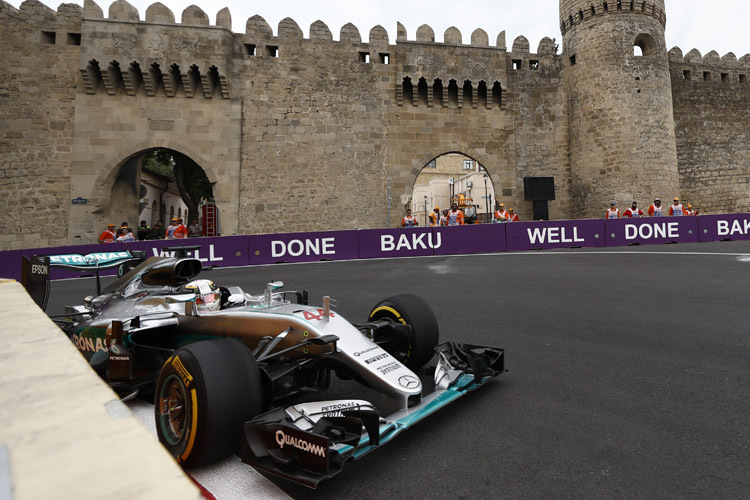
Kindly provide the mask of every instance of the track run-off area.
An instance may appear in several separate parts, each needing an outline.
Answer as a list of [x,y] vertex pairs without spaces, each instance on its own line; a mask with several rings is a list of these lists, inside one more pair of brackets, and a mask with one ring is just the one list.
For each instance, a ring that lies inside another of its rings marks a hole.
[[[254,494],[215,491],[216,498],[272,498],[286,494],[294,498],[509,498],[513,499],[692,498],[746,498],[750,487],[750,420],[748,413],[750,341],[750,241],[617,248],[289,264],[207,270],[202,275],[220,285],[238,285],[249,292],[259,292],[269,281],[284,280],[286,289],[308,289],[311,304],[321,303],[325,294],[338,301],[336,311],[353,323],[364,322],[372,306],[388,296],[404,293],[419,294],[434,307],[443,339],[505,348],[507,372],[480,389],[460,399],[361,460],[349,465],[342,473],[313,491],[279,479],[264,480]],[[81,302],[95,287],[92,279],[53,281],[48,313],[60,313],[63,305]],[[373,393],[355,383],[332,378],[331,388],[317,399],[374,398]],[[239,481],[230,474],[217,482]]]

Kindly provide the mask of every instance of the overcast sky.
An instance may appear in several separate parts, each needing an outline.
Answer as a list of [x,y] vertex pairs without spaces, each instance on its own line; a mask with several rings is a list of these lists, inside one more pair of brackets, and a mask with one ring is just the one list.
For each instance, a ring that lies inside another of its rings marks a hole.
[[[509,48],[515,36],[524,35],[529,39],[533,52],[544,35],[560,40],[557,0],[477,0],[473,1],[447,0],[412,1],[396,0],[290,0],[254,2],[235,0],[162,0],[174,13],[178,22],[185,7],[194,3],[205,11],[213,24],[218,10],[229,6],[235,32],[244,32],[246,19],[256,14],[263,16],[276,34],[279,21],[287,17],[294,19],[307,37],[311,23],[319,19],[326,23],[337,41],[341,26],[349,22],[358,27],[364,42],[373,26],[382,25],[388,32],[392,44],[395,40],[396,22],[401,22],[406,27],[409,39],[414,41],[417,28],[424,23],[435,29],[436,41],[442,42],[444,30],[453,25],[462,32],[464,43],[468,43],[471,33],[477,28],[485,29],[493,46],[498,33],[505,29]],[[686,53],[695,47],[704,55],[714,49],[722,56],[731,50],[738,58],[750,51],[750,39],[747,35],[750,21],[750,0],[666,0],[667,16],[667,49],[678,46]],[[147,0],[129,0],[139,11],[142,21],[147,7],[154,2]],[[110,1],[95,0],[102,8],[106,16]],[[61,2],[42,0],[46,4],[55,9]],[[18,7],[21,1],[11,0],[11,4]]]

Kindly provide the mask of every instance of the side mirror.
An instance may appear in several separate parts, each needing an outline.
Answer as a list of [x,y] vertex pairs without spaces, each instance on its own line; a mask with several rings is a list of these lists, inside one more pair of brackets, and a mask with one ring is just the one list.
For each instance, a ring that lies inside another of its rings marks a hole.
[[275,282],[268,283],[267,286],[267,290],[276,290],[282,288],[285,284],[281,281],[273,281]]

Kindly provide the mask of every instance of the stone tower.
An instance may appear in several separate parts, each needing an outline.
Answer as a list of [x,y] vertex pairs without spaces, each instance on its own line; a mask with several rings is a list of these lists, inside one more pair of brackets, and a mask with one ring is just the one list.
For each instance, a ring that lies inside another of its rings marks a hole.
[[643,209],[656,197],[662,198],[667,206],[672,198],[679,195],[679,185],[671,84],[665,37],[666,18],[664,0],[559,0],[565,69],[565,89],[569,107],[570,133],[571,195],[575,216],[600,217],[612,199],[627,207],[634,198]]

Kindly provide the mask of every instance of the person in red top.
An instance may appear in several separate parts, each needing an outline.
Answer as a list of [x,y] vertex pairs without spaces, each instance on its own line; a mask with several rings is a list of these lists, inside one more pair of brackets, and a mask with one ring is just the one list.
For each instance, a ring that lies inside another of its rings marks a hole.
[[672,206],[670,206],[669,212],[669,216],[681,216],[686,215],[685,210],[682,204],[679,203],[679,198],[675,197],[674,202]]
[[648,213],[650,217],[663,217],[663,208],[661,204],[661,200],[658,198],[656,198],[653,204],[648,208]]
[[696,215],[696,213],[693,209],[692,205],[689,202],[686,206],[686,208],[685,215],[690,216]]
[[412,214],[412,210],[408,209],[405,217],[403,217],[401,223],[402,227],[409,227],[409,228],[418,226],[418,222],[416,218]]
[[507,222],[517,222],[520,220],[518,215],[514,213],[514,209],[509,207],[508,212]]
[[610,207],[607,211],[605,215],[605,219],[616,219],[620,218],[620,213],[615,201],[611,201]]
[[632,218],[637,218],[644,217],[644,212],[637,207],[637,202],[633,201],[632,206],[623,212],[623,217]]
[[109,224],[106,230],[102,232],[99,238],[99,243],[112,243],[115,241],[114,224]]
[[181,223],[181,219],[175,218],[171,218],[171,225],[167,228],[165,233],[166,239],[183,239],[187,237],[188,233],[187,228]]

